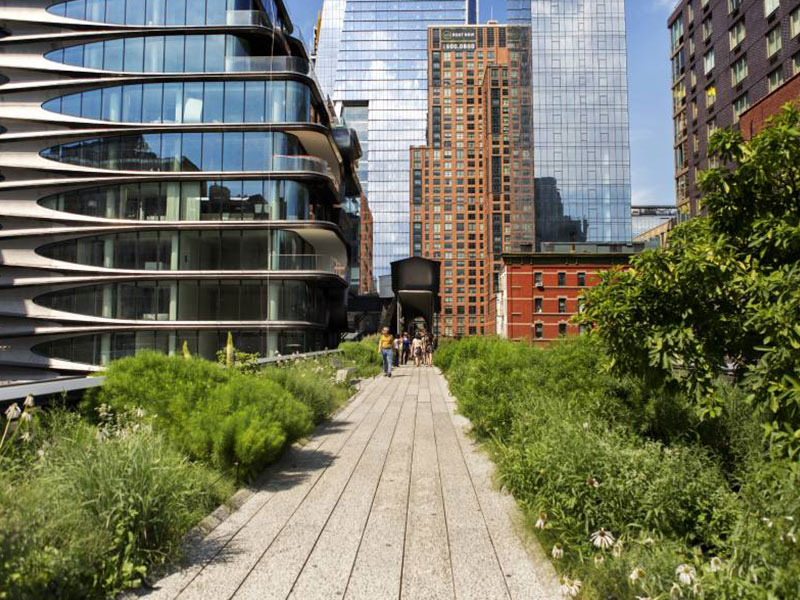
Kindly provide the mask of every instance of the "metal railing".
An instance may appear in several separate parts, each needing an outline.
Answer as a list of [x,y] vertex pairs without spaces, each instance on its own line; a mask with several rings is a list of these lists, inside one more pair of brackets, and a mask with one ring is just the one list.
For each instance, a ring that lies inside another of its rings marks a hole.
[[[13,403],[22,403],[29,394],[38,400],[45,398],[62,398],[71,394],[82,393],[89,389],[102,386],[105,382],[105,376],[74,376],[55,378],[50,380],[0,384],[0,407],[5,407]],[[342,353],[341,349],[303,353],[299,353],[262,358],[257,360],[258,365],[268,365],[279,364],[299,360],[303,360]]]

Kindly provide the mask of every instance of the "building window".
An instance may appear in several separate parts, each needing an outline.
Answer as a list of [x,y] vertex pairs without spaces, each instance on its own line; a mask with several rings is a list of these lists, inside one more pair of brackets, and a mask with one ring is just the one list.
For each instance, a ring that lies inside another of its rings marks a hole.
[[800,73],[800,52],[799,52],[793,56],[792,63],[792,69],[793,75]]
[[783,67],[782,66],[770,73],[768,77],[768,90],[770,93],[774,91],[782,85],[784,81]]
[[732,12],[740,7],[742,3],[742,0],[728,0],[728,3],[729,13]]
[[800,6],[791,12],[790,17],[790,37],[794,38],[800,34]]
[[562,322],[563,323],[559,323],[559,335],[562,336],[566,336],[567,334],[567,324]]
[[567,302],[565,298],[559,298],[558,301],[558,312],[563,314],[567,312]]
[[538,287],[542,287],[543,286],[543,282],[542,273],[540,272],[535,272],[534,275],[534,285]]
[[558,272],[558,287],[562,287],[566,286],[566,273],[562,272]]
[[782,47],[782,41],[781,28],[779,24],[767,33],[767,57],[770,58],[780,51]]
[[581,272],[577,274],[578,284],[579,287],[585,287],[586,285],[586,274],[582,272]]
[[678,49],[682,41],[683,33],[684,32],[682,19],[679,19],[674,22],[670,28],[671,46],[673,52]]
[[732,50],[739,46],[746,37],[746,26],[744,20],[739,20],[729,31],[729,37],[730,49]]
[[704,72],[707,76],[713,71],[715,64],[714,50],[712,47],[704,56]]
[[704,40],[708,40],[711,36],[713,32],[713,24],[712,19],[710,16],[704,20],[702,24],[702,34]]
[[705,90],[706,104],[707,107],[712,107],[715,103],[717,94],[715,86],[711,86]]
[[769,16],[780,7],[780,0],[764,0],[765,16]]
[[539,322],[538,321],[535,325],[535,338],[538,339],[542,339],[543,335],[543,323]]
[[734,101],[733,106],[733,111],[734,123],[738,122],[740,117],[749,107],[749,98],[747,92]]
[[534,301],[534,309],[536,313],[542,313],[543,311],[543,299],[541,298],[535,298]]
[[748,65],[746,55],[733,63],[731,69],[732,86],[737,86],[748,76]]

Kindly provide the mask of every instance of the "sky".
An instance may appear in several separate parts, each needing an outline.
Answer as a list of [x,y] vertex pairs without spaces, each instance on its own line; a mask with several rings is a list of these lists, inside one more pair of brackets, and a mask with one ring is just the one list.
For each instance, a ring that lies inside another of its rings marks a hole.
[[[632,191],[633,205],[672,205],[675,201],[673,169],[671,99],[669,76],[668,36],[665,22],[675,4],[675,0],[627,0],[629,79]],[[323,0],[284,0],[294,23],[301,28],[307,41],[312,44],[314,25]],[[505,0],[481,0],[481,21],[485,22],[492,17],[503,23],[505,15]]]

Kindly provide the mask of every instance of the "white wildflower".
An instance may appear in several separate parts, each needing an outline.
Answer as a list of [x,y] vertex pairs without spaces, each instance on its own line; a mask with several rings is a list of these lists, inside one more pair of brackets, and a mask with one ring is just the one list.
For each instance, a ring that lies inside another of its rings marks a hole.
[[24,407],[29,408],[30,408],[34,407],[35,403],[34,402],[34,397],[31,393],[26,398],[24,402]]
[[614,545],[615,541],[614,536],[603,528],[591,534],[591,540],[594,546],[602,549],[606,549],[610,548]]
[[134,412],[134,414],[137,419],[143,419],[146,413],[144,409],[140,408],[136,408]]
[[715,556],[711,558],[709,565],[709,570],[712,572],[719,572],[723,567],[723,563],[720,558]]
[[693,595],[698,596],[696,595],[700,595],[701,589],[701,587],[700,582],[695,582],[691,589]]
[[535,524],[535,528],[541,530],[545,529],[547,517],[546,513],[540,513],[538,518]]
[[29,422],[32,420],[32,416],[29,412],[25,411],[20,415],[20,419],[24,421]]
[[14,403],[5,410],[5,415],[8,420],[14,420],[18,418],[21,414],[21,410],[18,404]]
[[575,598],[579,593],[583,583],[579,580],[572,580],[565,577],[560,577],[560,590],[563,596],[571,598]]
[[552,557],[555,559],[559,559],[563,558],[564,553],[562,544],[558,543],[556,543],[553,547],[551,553]]
[[766,517],[762,517],[762,522],[764,522],[768,529],[771,529],[773,526],[773,521],[770,519]]
[[620,558],[622,555],[624,549],[624,545],[622,541],[623,540],[618,540],[614,545],[612,549],[612,553],[615,558]]
[[786,534],[786,537],[791,543],[796,544],[797,540],[794,532],[791,531]]
[[20,435],[20,439],[24,442],[30,442],[30,441],[32,437],[30,432],[29,431],[25,431]]
[[594,557],[594,562],[595,566],[599,566],[603,564],[605,560],[605,557],[601,554],[597,553]]
[[38,457],[40,458],[44,458],[45,456],[45,452],[43,449],[39,449],[37,452]]
[[630,581],[633,583],[645,577],[645,573],[642,567],[635,567],[632,571],[629,576]]
[[673,584],[670,590],[670,597],[674,599],[677,598],[681,598],[683,597],[683,593],[681,588],[677,583],[673,583]]
[[694,567],[686,564],[681,564],[676,569],[676,574],[681,582],[686,585],[690,585],[695,582],[696,576],[696,572]]
[[654,546],[655,544],[655,540],[651,537],[647,537],[643,542],[645,546],[645,547],[650,548]]
[[588,430],[590,428],[590,424],[588,422],[584,422],[582,426],[584,430]]

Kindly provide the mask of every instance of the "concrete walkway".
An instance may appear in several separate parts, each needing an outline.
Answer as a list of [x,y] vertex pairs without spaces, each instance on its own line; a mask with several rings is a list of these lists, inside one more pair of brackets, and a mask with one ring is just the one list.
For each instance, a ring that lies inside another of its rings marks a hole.
[[516,508],[512,499],[491,486],[492,465],[463,432],[468,422],[457,415],[445,381],[437,369],[405,367],[395,371],[395,377],[369,380],[349,405],[318,431],[306,446],[296,446],[263,477],[248,500],[193,547],[182,570],[158,582],[155,591],[139,594],[151,600],[291,599],[296,600],[554,600],[559,597],[553,569],[534,546],[530,555],[518,535]]

